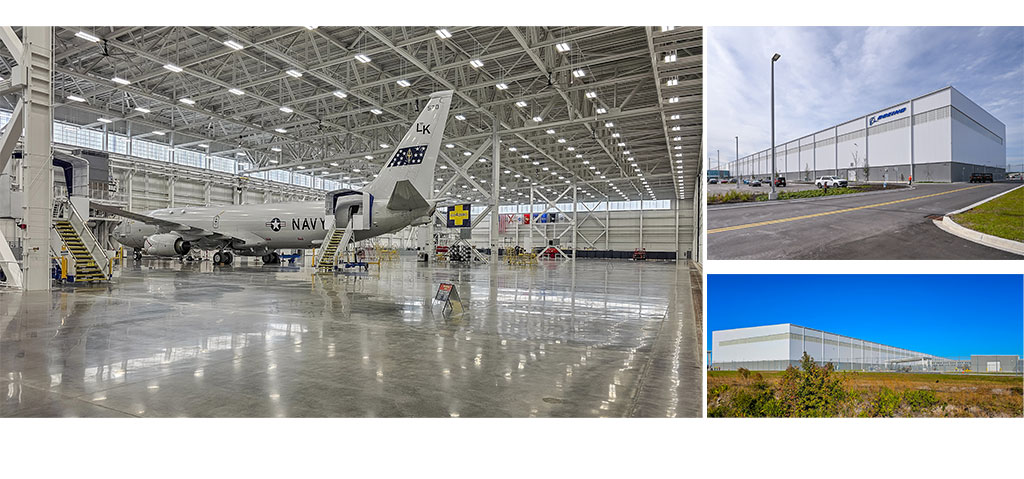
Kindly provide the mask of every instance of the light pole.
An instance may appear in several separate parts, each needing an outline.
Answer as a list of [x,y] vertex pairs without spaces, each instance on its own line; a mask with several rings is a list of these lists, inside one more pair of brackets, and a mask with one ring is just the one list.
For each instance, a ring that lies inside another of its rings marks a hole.
[[717,160],[717,166],[718,172],[717,174],[719,178],[719,183],[722,183],[722,177],[723,179],[720,160],[720,150],[716,150]]
[[770,179],[771,189],[769,196],[769,200],[773,200],[777,199],[777,194],[775,186],[776,170],[775,124],[774,105],[774,63],[780,58],[780,54],[775,53],[771,60],[771,141],[771,150],[772,174]]
[[[739,166],[738,145],[738,136],[736,136],[736,159],[735,163],[737,171],[739,170]],[[736,188],[739,189],[740,180],[737,177]]]

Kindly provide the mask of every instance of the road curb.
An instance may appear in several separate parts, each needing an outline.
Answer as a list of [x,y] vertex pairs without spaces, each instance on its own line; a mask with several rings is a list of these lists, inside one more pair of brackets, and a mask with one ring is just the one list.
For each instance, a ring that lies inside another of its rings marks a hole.
[[1023,187],[1024,185],[1019,186],[995,195],[963,208],[947,213],[946,216],[948,216],[961,213],[974,208],[980,205],[995,199],[1003,195],[1007,194]]
[[902,191],[911,191],[917,188],[913,186],[909,187],[889,190],[875,191],[861,193],[804,198],[785,200],[747,202],[731,204],[711,205],[707,205],[707,210],[723,210],[727,209],[755,207],[767,205],[784,204],[798,203],[818,201],[839,198],[846,198],[855,197],[857,198],[881,194],[885,194]]
[[1004,251],[1024,256],[1024,243],[983,233],[978,231],[972,230],[956,223],[950,216],[964,212],[1016,190],[1024,187],[1024,184],[988,198],[963,208],[950,212],[943,216],[941,220],[933,220],[934,224],[942,230],[959,237],[973,242]]
[[964,239],[986,246],[1008,252],[1024,256],[1024,243],[1017,242],[1013,240],[1006,239],[972,230],[960,225],[954,221],[948,216],[943,216],[942,220],[933,220],[934,224],[941,229],[946,232]]

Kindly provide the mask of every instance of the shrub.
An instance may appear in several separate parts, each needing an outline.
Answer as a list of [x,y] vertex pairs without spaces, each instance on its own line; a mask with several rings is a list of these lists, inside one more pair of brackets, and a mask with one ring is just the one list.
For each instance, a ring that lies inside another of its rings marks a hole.
[[740,376],[744,379],[748,379],[750,375],[750,371],[746,368],[740,367],[737,371]]
[[922,410],[927,409],[939,403],[939,400],[933,391],[921,390],[908,390],[903,393],[903,399],[911,409],[911,410],[916,412]]
[[780,401],[789,416],[808,417],[828,417],[837,415],[840,406],[847,396],[842,384],[842,379],[835,373],[831,363],[823,367],[817,365],[811,357],[805,352],[802,357],[800,370],[790,367],[783,374],[780,384]]
[[888,388],[883,387],[872,401],[871,406],[871,417],[892,417],[900,406],[901,400],[900,394],[897,393]]
[[750,192],[744,192],[736,190],[732,190],[722,193],[711,194],[707,196],[707,204],[716,204],[740,202],[760,201],[759,197],[763,196],[766,199],[768,195]]

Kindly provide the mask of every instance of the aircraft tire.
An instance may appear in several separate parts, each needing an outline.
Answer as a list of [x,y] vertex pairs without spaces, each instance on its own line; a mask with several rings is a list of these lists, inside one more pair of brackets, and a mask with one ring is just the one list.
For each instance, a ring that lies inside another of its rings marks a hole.
[[261,257],[263,263],[266,264],[270,264],[274,262],[273,259],[273,253],[269,253],[264,255]]
[[225,265],[231,265],[233,260],[233,254],[230,252],[227,252],[227,251],[223,253],[223,260]]
[[223,257],[221,253],[220,252],[216,252],[213,256],[213,263],[216,264],[220,264],[222,263]]

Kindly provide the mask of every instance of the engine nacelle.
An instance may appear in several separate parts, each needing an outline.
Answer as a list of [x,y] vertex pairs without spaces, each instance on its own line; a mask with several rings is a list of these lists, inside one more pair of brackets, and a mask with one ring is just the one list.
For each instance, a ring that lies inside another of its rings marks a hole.
[[180,236],[171,233],[153,235],[146,238],[143,250],[146,254],[160,256],[179,256],[187,254],[191,249],[191,243],[182,239]]

